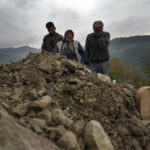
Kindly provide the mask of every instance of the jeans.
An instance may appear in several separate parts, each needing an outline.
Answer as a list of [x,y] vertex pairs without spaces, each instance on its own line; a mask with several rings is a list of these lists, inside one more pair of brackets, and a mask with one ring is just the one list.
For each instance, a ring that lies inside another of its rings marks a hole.
[[110,74],[109,73],[109,68],[110,64],[109,66],[109,60],[102,62],[91,62],[89,63],[89,67],[91,71],[91,73],[95,75],[95,74],[100,73],[106,75]]

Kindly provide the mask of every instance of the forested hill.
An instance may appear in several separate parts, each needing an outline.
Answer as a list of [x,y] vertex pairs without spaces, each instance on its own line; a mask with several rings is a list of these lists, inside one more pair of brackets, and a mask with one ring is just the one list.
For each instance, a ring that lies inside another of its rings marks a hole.
[[126,37],[116,38],[112,40],[111,39],[110,49],[110,53],[111,57],[116,57],[121,59],[122,60],[126,60],[132,65],[138,68],[139,69],[141,69],[143,62],[148,61],[150,61],[150,36],[148,35],[144,35],[146,36],[138,36]]

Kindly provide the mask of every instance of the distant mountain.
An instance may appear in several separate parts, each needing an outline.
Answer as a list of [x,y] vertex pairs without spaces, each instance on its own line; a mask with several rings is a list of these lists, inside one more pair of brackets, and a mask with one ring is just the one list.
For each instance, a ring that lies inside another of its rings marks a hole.
[[129,64],[130,64],[135,67],[139,70],[140,70],[142,65],[144,61],[150,61],[150,36],[148,35],[146,36],[140,36],[126,37],[116,38],[112,40],[111,39],[110,50],[110,56],[112,57],[116,57],[122,59],[120,60],[125,60],[129,62]]
[[23,46],[21,47],[15,48],[9,47],[11,48],[0,48],[0,64],[3,64],[10,63],[11,60],[13,62],[19,60],[26,57],[30,52],[35,53],[39,53],[40,51],[40,49],[38,49],[31,47],[27,46]]

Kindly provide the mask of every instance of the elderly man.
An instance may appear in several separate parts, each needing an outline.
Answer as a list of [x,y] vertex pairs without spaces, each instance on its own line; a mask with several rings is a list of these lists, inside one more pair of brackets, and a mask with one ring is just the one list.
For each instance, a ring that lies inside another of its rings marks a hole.
[[107,32],[103,31],[103,28],[104,26],[102,21],[95,21],[93,25],[93,27],[94,33],[92,33],[87,36],[85,47],[85,63],[87,66],[88,64],[90,69],[93,75],[94,74],[101,73],[107,75],[108,75],[109,71],[109,52],[108,48],[110,41],[110,34]]
[[46,27],[49,33],[50,34],[48,34],[44,36],[42,46],[41,45],[42,53],[45,51],[50,52],[51,52],[54,47],[55,47],[56,43],[63,40],[63,36],[55,32],[56,28],[53,22],[48,22],[47,24],[46,22]]

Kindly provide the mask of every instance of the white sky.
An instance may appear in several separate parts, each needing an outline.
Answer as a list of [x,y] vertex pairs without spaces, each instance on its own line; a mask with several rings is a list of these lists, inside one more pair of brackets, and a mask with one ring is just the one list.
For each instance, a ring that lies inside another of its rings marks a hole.
[[45,27],[46,22],[51,21],[55,22],[56,30],[57,32],[62,34],[68,29],[72,29],[75,33],[75,39],[81,42],[84,47],[86,37],[89,33],[93,32],[92,27],[93,22],[97,20],[102,20],[104,23],[104,30],[111,33],[111,38],[128,36],[141,35],[145,35],[150,34],[150,1],[148,0],[93,0],[31,0],[0,0],[0,48],[6,47],[10,47],[24,45],[30,45],[39,48],[41,47],[42,40],[44,35],[48,33]]

